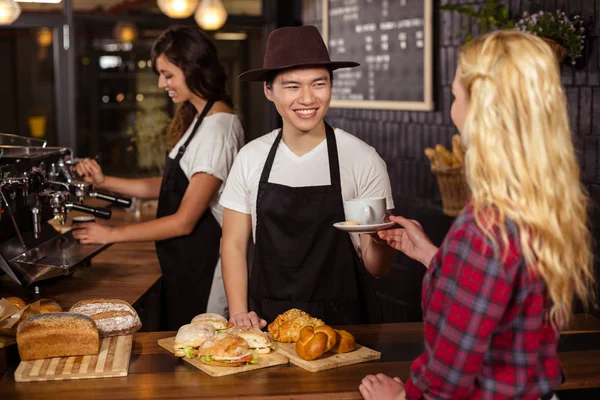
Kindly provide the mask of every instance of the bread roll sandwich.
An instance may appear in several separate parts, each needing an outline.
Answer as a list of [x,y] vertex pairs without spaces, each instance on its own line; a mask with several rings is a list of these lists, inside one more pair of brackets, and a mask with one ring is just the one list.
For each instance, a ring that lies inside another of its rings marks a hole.
[[199,359],[205,364],[224,367],[238,367],[247,363],[252,364],[257,362],[256,355],[251,351],[247,342],[239,336],[226,333],[217,335],[203,343],[198,350]]
[[99,354],[99,336],[96,324],[90,317],[80,314],[62,312],[60,313],[48,313],[35,315],[22,321],[18,326],[16,338],[21,360],[25,361],[56,357]]
[[257,354],[267,354],[271,352],[272,341],[269,335],[257,328],[245,326],[235,326],[228,329],[224,334],[229,334],[236,335],[244,339],[248,344],[250,348],[256,350]]
[[304,311],[297,309],[291,309],[280,315],[268,326],[268,330],[273,336],[274,340],[281,342],[290,343],[296,342],[300,335],[300,330],[305,326],[309,326],[316,327],[324,325],[323,321],[313,317]]
[[215,336],[216,332],[212,325],[204,323],[198,323],[196,324],[187,324],[180,327],[177,333],[174,344],[174,355],[180,357],[193,358],[197,356],[199,347],[211,337]]
[[142,325],[138,315],[134,308],[127,302],[117,299],[92,299],[78,302],[70,308],[69,312],[77,313],[89,316],[96,322],[99,331],[100,337],[105,337],[125,335],[129,335],[138,331]]
[[228,320],[224,317],[218,314],[214,313],[204,313],[198,315],[192,319],[191,323],[208,323],[212,325],[217,331],[221,331],[227,329],[228,324]]

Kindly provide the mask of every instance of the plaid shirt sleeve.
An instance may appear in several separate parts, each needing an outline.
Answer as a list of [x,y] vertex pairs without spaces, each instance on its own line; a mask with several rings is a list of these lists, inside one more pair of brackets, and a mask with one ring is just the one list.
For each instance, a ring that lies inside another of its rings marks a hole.
[[406,393],[408,399],[429,398],[467,398],[472,394],[475,380],[491,341],[492,335],[504,314],[510,300],[512,283],[511,268],[496,255],[488,239],[472,219],[472,214],[463,215],[458,218],[431,264],[430,269],[429,285],[425,284],[423,289],[424,303],[423,316],[424,324],[425,352],[412,363],[410,377],[406,384]]

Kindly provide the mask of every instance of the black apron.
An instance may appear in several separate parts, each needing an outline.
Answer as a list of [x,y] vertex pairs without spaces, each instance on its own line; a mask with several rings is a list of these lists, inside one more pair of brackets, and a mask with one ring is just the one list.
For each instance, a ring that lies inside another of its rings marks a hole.
[[330,186],[292,187],[267,182],[282,136],[281,130],[272,146],[261,175],[257,197],[255,250],[249,286],[249,309],[270,322],[280,314],[291,308],[298,308],[333,325],[382,322],[381,311],[374,292],[368,281],[370,277],[354,248],[349,234],[333,227],[334,223],[345,220],[336,140],[333,128],[325,124],[331,182]]
[[[162,328],[168,330],[178,330],[182,325],[190,322],[193,317],[200,313],[205,313],[220,249],[221,228],[208,207],[195,227],[191,234],[156,242],[156,248],[162,272]],[[175,159],[170,159],[167,154],[166,165],[163,176],[158,203],[157,218],[171,215],[177,212],[188,186],[189,182],[179,164],[188,146],[214,102],[208,102],[199,117],[188,139],[179,149]]]

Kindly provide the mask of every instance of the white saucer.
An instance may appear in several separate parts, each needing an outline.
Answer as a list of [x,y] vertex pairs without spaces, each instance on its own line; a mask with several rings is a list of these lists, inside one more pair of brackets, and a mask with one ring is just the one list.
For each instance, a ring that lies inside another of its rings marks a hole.
[[344,222],[340,222],[333,224],[334,227],[343,231],[353,233],[375,233],[375,232],[393,227],[396,224],[393,222],[388,222],[376,224],[362,225],[358,225],[348,226],[344,225],[345,221]]

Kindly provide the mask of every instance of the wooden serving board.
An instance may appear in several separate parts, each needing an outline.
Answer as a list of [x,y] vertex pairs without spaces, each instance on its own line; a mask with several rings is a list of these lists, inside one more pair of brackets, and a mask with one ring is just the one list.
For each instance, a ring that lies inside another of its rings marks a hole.
[[0,336],[0,348],[3,348],[11,345],[16,343],[16,338],[11,336],[1,335]]
[[[244,365],[237,367],[222,367],[204,364],[197,357],[190,359],[183,357],[183,360],[211,376],[217,377],[235,374],[279,365],[284,365],[289,363],[289,358],[282,354],[273,351],[268,354],[258,354],[258,363],[249,365]],[[157,340],[159,345],[173,354],[173,345],[176,337],[174,337]]]
[[102,338],[99,355],[59,357],[29,361],[22,361],[15,372],[15,382],[49,381],[56,380],[84,379],[117,377],[127,376],[133,340],[133,335]]
[[338,354],[332,353],[326,353],[318,359],[310,361],[304,360],[297,356],[295,349],[295,343],[281,343],[277,342],[277,346],[276,351],[289,357],[291,363],[302,368],[312,372],[316,372],[364,362],[380,359],[381,353],[366,347],[358,344],[355,350],[351,352]]

